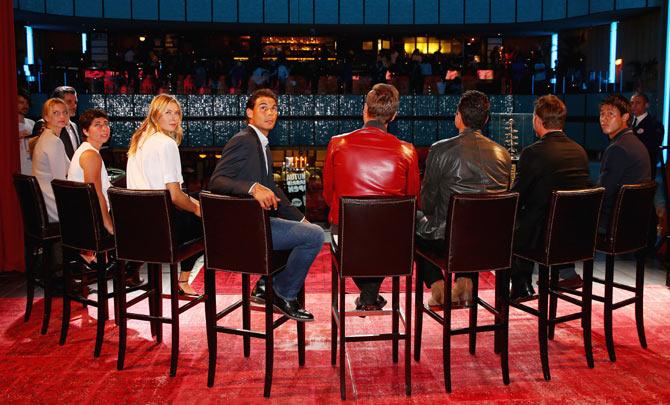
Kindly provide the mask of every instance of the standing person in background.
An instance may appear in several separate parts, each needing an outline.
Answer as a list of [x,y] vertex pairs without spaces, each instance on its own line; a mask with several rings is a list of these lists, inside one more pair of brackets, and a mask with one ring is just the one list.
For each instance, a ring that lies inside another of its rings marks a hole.
[[26,92],[19,89],[17,98],[18,108],[18,131],[20,158],[20,173],[26,175],[32,175],[32,163],[29,148],[29,139],[31,136],[35,123],[33,120],[26,118],[28,112],[30,107],[30,95]]
[[[202,228],[199,202],[185,194],[180,187],[183,182],[181,163],[178,146],[183,139],[182,120],[182,108],[175,97],[165,94],[155,96],[152,101],[146,118],[132,136],[128,153],[128,159],[126,172],[128,189],[168,190],[172,201],[175,206],[173,222],[175,226],[176,240],[180,244],[202,237]],[[189,283],[190,273],[199,255],[197,254],[182,261],[178,285],[180,293],[191,296],[198,295]]]
[[[52,98],[57,98],[62,100],[66,103],[69,118],[66,124],[57,135],[58,135],[63,143],[68,159],[72,159],[72,155],[81,143],[81,137],[77,125],[72,121],[77,114],[78,99],[76,91],[73,87],[67,86],[61,86],[56,88],[52,94]],[[43,120],[37,120],[33,129],[33,136],[40,134],[42,129]]]

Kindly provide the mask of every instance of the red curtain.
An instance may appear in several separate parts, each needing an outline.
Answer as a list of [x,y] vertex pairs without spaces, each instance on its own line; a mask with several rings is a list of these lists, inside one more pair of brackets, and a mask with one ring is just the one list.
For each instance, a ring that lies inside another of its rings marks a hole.
[[24,271],[24,258],[23,234],[20,209],[12,181],[12,174],[19,171],[18,115],[17,108],[17,85],[13,2],[1,0],[0,5],[0,60],[6,61],[0,64],[0,271]]

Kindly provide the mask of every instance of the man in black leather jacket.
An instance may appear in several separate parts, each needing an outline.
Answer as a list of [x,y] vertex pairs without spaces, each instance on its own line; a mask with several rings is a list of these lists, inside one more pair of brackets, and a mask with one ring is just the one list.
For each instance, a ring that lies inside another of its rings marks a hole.
[[[490,102],[485,94],[478,91],[468,91],[463,94],[458,105],[455,117],[455,124],[460,133],[452,138],[436,142],[431,147],[427,157],[425,173],[421,187],[420,210],[417,214],[416,243],[423,247],[443,251],[448,203],[453,193],[482,193],[506,191],[508,188],[511,164],[510,156],[506,149],[484,136],[481,132],[489,117]],[[444,283],[443,276],[439,269],[423,261],[418,261],[418,268],[427,287],[431,287],[431,297],[428,305],[440,305],[443,301]],[[456,281],[451,298],[456,305],[470,305],[472,285],[470,277],[459,277]]]

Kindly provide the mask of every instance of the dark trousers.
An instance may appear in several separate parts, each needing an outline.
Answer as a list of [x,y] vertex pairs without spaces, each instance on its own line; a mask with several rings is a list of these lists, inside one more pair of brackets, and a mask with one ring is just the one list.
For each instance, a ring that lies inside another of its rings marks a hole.
[[[361,305],[372,305],[376,304],[380,288],[384,278],[382,277],[353,277],[354,282],[361,292],[360,295],[360,301]],[[334,224],[331,224],[331,234],[338,235],[338,225]]]
[[[192,213],[175,208],[173,219],[173,223],[175,227],[175,237],[178,245],[180,245],[199,238],[203,237],[203,231],[201,219]],[[186,272],[191,271],[200,254],[198,253],[192,256],[187,258],[181,262],[181,271]]]
[[[427,288],[430,288],[433,283],[437,281],[444,280],[442,270],[438,267],[427,261],[417,257],[417,271],[421,272],[424,283]],[[445,243],[443,239],[431,240],[416,236],[415,241],[416,246],[423,250],[427,250],[443,254],[445,247]],[[474,276],[463,274],[459,274],[454,278],[467,277],[474,277]]]

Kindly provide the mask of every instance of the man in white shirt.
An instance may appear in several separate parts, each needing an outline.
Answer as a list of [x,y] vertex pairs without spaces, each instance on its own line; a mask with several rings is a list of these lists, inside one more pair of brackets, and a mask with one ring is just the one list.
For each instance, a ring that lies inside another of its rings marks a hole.
[[30,107],[30,95],[26,92],[20,89],[19,89],[17,98],[18,110],[18,132],[20,145],[20,173],[26,175],[32,175],[32,164],[29,151],[28,141],[31,136],[35,123],[33,120],[26,118],[28,112]]
[[[61,131],[59,137],[63,142],[68,159],[72,159],[74,152],[79,146],[81,143],[81,138],[78,127],[72,120],[77,114],[78,99],[76,90],[70,86],[59,86],[52,92],[52,98],[60,98],[67,104],[70,120],[66,126]],[[43,120],[38,120],[35,124],[32,134],[33,136],[37,136],[42,132]]]

